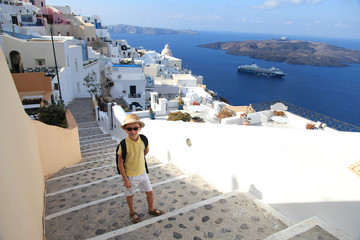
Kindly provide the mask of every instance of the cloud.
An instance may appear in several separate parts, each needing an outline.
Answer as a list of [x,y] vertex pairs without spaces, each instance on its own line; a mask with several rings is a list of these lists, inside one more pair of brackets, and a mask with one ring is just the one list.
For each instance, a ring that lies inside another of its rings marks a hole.
[[339,22],[335,24],[334,23],[334,27],[339,28],[349,28],[349,25],[348,24],[344,24],[340,22]]
[[190,16],[186,18],[190,20],[203,21],[222,21],[223,19],[222,17],[218,16],[200,16],[192,15],[194,16]]
[[166,16],[166,18],[173,19],[181,19],[184,17],[182,15],[178,14],[179,15],[174,15]]
[[252,6],[252,8],[261,9],[269,9],[274,8],[287,4],[298,5],[303,4],[309,4],[313,5],[318,4],[324,1],[325,0],[266,0],[263,4],[255,6]]

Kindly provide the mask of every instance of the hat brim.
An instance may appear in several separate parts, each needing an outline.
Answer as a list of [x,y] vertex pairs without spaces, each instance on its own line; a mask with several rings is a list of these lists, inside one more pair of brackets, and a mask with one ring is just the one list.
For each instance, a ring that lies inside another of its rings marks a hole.
[[139,123],[141,128],[144,128],[145,127],[145,123],[139,120],[133,119],[131,119],[127,121],[124,123],[125,124],[120,127],[123,129],[127,128],[126,127],[126,125],[133,123]]

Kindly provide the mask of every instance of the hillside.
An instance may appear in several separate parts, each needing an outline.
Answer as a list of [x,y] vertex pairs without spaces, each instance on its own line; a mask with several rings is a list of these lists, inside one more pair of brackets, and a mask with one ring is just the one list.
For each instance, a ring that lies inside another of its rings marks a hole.
[[347,66],[346,63],[360,63],[360,51],[348,49],[324,43],[320,43],[309,41],[281,40],[277,40],[255,41],[250,41],[219,42],[200,45],[197,47],[200,47],[225,50],[227,54],[247,56],[270,61],[285,62],[291,64],[321,66]]
[[111,25],[107,26],[108,31],[111,33],[118,33],[139,34],[190,34],[194,35],[198,34],[198,32],[191,30],[174,30],[161,28],[143,27],[130,25],[118,24],[116,25]]

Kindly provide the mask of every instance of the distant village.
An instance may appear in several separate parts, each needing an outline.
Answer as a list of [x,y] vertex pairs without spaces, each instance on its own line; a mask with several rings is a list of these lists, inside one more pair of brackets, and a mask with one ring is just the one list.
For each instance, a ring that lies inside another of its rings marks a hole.
[[173,56],[169,45],[165,45],[161,53],[135,48],[129,45],[126,40],[112,40],[107,28],[103,26],[101,18],[96,15],[90,17],[77,15],[73,13],[70,6],[48,6],[44,0],[2,1],[0,3],[0,16],[1,28],[0,43],[20,95],[27,110],[39,107],[33,103],[47,96],[49,101],[54,103],[61,100],[67,105],[75,98],[88,98],[96,95],[103,104],[114,101],[122,104],[124,109],[131,111],[147,110],[151,105],[151,93],[157,92],[157,96],[170,100],[187,96],[192,101],[211,102],[215,94],[207,89],[203,84],[203,76],[193,76],[191,70],[183,69],[182,60]]

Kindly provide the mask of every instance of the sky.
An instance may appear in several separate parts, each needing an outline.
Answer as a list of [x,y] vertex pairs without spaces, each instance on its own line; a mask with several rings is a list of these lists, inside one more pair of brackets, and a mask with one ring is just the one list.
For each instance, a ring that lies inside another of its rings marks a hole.
[[331,37],[360,39],[360,0],[220,0],[138,0],[134,1],[112,0],[101,1],[89,0],[47,0],[46,5],[63,6],[68,5],[75,14],[86,16],[98,15],[102,20],[102,25],[125,24],[146,27],[155,27],[182,30],[188,29],[200,31],[212,31],[258,33],[267,33],[287,35],[297,35]]

